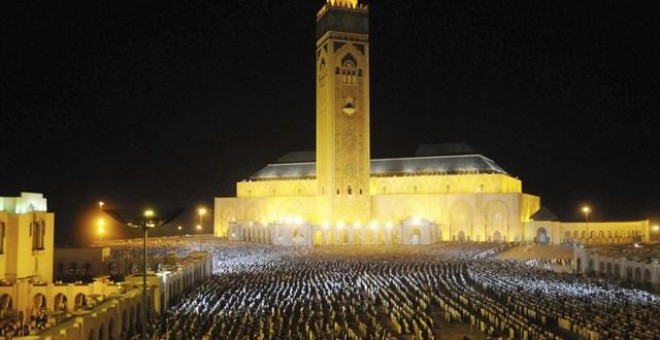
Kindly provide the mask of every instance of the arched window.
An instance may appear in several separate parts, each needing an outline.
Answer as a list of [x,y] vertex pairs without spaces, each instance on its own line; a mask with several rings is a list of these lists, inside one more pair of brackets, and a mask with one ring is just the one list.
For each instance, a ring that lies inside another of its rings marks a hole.
[[32,221],[30,229],[30,235],[32,238],[32,250],[44,250],[45,228],[45,221]]
[[0,254],[3,254],[4,252],[4,244],[6,228],[5,222],[0,222]]

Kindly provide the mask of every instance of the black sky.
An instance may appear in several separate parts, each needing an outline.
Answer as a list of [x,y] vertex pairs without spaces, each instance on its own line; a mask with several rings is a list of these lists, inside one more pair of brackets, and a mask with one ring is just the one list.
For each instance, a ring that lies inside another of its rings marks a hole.
[[[325,1],[224,0],[220,1],[65,1],[31,4],[22,3],[8,10],[2,24],[5,73],[2,83],[0,134],[0,196],[14,196],[25,190],[44,193],[56,215],[57,244],[70,244],[86,240],[97,201],[104,200],[109,207],[140,207],[148,205],[187,208],[179,223],[192,227],[198,203],[211,207],[213,197],[235,195],[234,184],[288,151],[314,150],[315,106],[314,74],[315,14]],[[564,220],[581,220],[578,207],[585,202],[594,206],[594,220],[658,218],[660,214],[659,145],[660,113],[660,28],[658,7],[646,1],[478,1],[472,0],[370,1],[371,59],[371,134],[373,158],[412,155],[417,144],[466,141],[523,181],[524,191],[542,196],[542,202]]]

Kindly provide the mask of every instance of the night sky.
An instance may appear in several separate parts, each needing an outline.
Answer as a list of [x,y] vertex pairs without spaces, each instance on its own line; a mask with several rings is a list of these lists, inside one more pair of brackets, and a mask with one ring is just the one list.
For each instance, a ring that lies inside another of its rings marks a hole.
[[[43,192],[56,215],[57,245],[68,245],[87,241],[100,199],[110,208],[179,207],[187,209],[179,221],[156,233],[172,234],[180,223],[191,233],[197,217],[194,208],[202,203],[211,209],[214,196],[235,196],[235,184],[288,151],[315,150],[315,87],[314,78],[315,14],[325,1],[224,0],[220,1],[62,1],[15,5],[3,19],[3,57],[6,76],[1,83],[0,158],[0,196],[17,196],[22,191]],[[390,1],[370,1],[371,77],[371,149],[373,158],[412,156],[418,144],[466,141],[522,181],[525,192],[542,196],[542,203],[566,221],[583,220],[578,207],[585,202],[593,206],[592,220],[660,218],[660,134],[660,34],[660,11],[648,1]],[[117,237],[125,228],[117,225],[110,232]]]

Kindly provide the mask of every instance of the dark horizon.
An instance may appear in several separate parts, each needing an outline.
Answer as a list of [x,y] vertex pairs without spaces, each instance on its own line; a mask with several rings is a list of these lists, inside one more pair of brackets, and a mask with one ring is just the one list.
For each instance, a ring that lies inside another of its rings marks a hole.
[[[290,151],[314,150],[315,128],[314,48],[315,40],[315,14],[325,1],[291,3],[275,1],[233,0],[217,3],[202,1],[129,4],[68,1],[36,7],[20,3],[6,15],[7,81],[3,82],[0,133],[0,196],[18,196],[22,190],[43,193],[56,217],[57,245],[82,244],[92,238],[90,222],[98,215],[97,201],[105,201],[108,208],[186,208],[181,218],[154,235],[174,233],[180,223],[192,234],[197,221],[196,206],[213,209],[213,197],[235,195],[235,184]],[[369,1],[371,56],[371,158],[412,156],[418,144],[467,142],[523,182],[523,192],[541,196],[542,203],[565,221],[583,221],[580,206],[588,203],[593,209],[590,221],[660,219],[658,160],[660,153],[660,69],[655,60],[660,53],[658,10],[642,2],[589,4],[570,2],[485,2],[469,1]],[[131,235],[129,229],[113,224],[114,233]],[[209,214],[204,223],[210,229]]]

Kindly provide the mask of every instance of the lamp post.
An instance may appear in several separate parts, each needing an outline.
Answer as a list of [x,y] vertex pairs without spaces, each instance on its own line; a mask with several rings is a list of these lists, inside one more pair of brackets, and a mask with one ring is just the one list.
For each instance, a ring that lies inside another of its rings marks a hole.
[[105,203],[103,201],[99,201],[98,203],[100,216],[97,223],[97,232],[99,239],[99,246],[103,246],[102,245],[103,234],[105,233],[105,222],[102,216],[103,214],[103,207]]
[[206,208],[202,207],[199,207],[197,212],[198,212],[200,220],[200,222],[198,226],[197,224],[198,236],[198,250],[201,251],[201,237],[200,235],[203,228],[203,217],[206,213],[207,212]]
[[129,210],[106,210],[106,213],[116,220],[132,228],[141,229],[143,232],[143,268],[142,275],[143,277],[142,284],[141,335],[142,340],[147,340],[147,249],[147,240],[149,230],[162,226],[170,222],[175,218],[183,211],[182,209],[170,210],[159,213],[151,209],[147,209],[143,211]]
[[202,226],[198,224],[197,226],[196,224],[196,229],[198,233],[198,237],[197,235],[198,241],[198,251],[201,251],[201,238],[200,234],[202,229]]
[[585,215],[585,223],[586,227],[587,239],[590,239],[589,230],[589,215],[591,212],[591,208],[588,206],[583,206],[581,210]]

